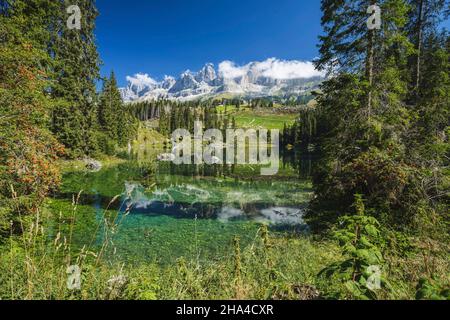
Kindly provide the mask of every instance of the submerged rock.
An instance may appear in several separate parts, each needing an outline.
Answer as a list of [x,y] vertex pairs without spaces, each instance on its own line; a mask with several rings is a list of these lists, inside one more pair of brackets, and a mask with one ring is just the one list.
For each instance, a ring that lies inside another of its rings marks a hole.
[[300,225],[304,224],[303,217],[303,210],[298,208],[278,207],[271,207],[266,209],[261,210],[261,214],[270,224],[281,225]]

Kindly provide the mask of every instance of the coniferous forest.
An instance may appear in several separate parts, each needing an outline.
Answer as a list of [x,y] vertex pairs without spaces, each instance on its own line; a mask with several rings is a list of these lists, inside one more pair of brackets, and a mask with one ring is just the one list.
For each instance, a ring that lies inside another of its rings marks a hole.
[[[448,300],[450,296],[449,168],[450,38],[442,23],[449,20],[448,0],[321,0],[322,32],[318,40],[319,55],[314,62],[315,68],[328,76],[312,95],[295,99],[236,98],[183,101],[164,99],[124,103],[114,71],[101,78],[96,33],[97,8],[94,0],[73,0],[82,12],[80,29],[67,28],[67,7],[72,4],[65,0],[0,0],[0,300],[99,299],[125,300],[210,299],[302,300],[331,299]],[[196,121],[202,121],[204,128],[231,129],[280,129],[280,170],[272,177],[259,176],[259,165],[238,166],[225,164],[176,166],[157,157],[172,150],[171,133],[180,127],[192,132]],[[368,6],[379,6],[383,17],[378,28],[368,28]]]

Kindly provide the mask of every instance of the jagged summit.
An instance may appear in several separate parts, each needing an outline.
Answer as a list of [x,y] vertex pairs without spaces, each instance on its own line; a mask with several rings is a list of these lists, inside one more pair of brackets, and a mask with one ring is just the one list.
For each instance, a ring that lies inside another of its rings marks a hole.
[[198,83],[204,82],[208,84],[213,85],[213,83],[217,78],[216,71],[213,64],[209,63],[208,63],[196,74],[195,79]]

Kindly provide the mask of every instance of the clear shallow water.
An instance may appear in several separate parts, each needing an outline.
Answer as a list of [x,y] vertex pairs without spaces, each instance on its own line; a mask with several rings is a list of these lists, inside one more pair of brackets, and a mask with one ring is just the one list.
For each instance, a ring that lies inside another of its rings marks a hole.
[[[296,168],[286,164],[278,176],[262,178],[254,174],[259,171],[249,167],[223,168],[192,168],[192,166],[175,166],[165,163],[149,162],[145,163],[133,160],[113,166],[107,166],[98,172],[77,171],[67,172],[63,178],[63,185],[59,197],[51,201],[50,206],[55,210],[69,210],[73,195],[83,190],[77,214],[77,221],[73,240],[80,246],[93,242],[98,246],[106,237],[111,243],[110,258],[128,262],[143,261],[172,262],[180,257],[194,257],[202,259],[213,259],[228,254],[233,237],[239,236],[243,246],[253,241],[261,224],[268,224],[273,232],[281,233],[290,232],[302,232],[307,229],[302,219],[302,214],[311,194],[310,183],[306,180],[299,180]],[[106,233],[102,221],[113,221],[119,225],[113,233]],[[111,199],[120,194],[117,201],[110,205]]]

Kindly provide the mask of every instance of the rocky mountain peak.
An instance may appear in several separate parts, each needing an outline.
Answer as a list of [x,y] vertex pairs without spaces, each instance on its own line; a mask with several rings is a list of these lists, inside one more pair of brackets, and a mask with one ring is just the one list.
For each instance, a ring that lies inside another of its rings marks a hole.
[[214,83],[212,82],[217,79],[216,71],[213,64],[209,63],[208,63],[196,74],[195,78],[197,82],[204,82],[210,84]]

